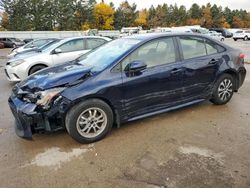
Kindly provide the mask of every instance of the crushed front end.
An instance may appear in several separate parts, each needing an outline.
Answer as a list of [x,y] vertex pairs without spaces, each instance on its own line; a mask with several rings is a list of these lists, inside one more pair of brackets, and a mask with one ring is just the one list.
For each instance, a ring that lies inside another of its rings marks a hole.
[[[28,88],[24,90],[17,85],[13,89],[12,94],[8,101],[11,110],[15,118],[15,126],[16,134],[21,137],[25,138],[30,139],[32,138],[32,134],[36,133],[45,132],[52,132],[60,130],[65,128],[64,123],[64,119],[66,112],[69,108],[72,102],[60,95],[61,89],[56,93],[54,88],[54,90],[49,90],[46,94],[45,91],[29,91]],[[43,92],[46,95],[42,96]]]

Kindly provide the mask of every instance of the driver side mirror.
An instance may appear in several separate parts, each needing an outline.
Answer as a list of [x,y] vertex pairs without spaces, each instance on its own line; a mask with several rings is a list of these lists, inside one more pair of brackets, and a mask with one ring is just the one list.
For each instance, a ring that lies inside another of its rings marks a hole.
[[54,54],[57,54],[62,53],[62,50],[59,48],[57,48],[54,50]]
[[142,61],[136,60],[138,61],[134,61],[130,63],[126,66],[124,71],[125,71],[128,76],[134,76],[141,75],[142,73],[141,71],[145,70],[147,68],[147,64],[146,64]]

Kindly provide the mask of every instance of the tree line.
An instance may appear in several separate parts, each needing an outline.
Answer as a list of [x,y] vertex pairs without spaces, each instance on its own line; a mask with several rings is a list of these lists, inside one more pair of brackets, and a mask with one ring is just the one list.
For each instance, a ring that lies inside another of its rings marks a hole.
[[52,30],[56,31],[63,30],[85,30],[95,28],[101,30],[119,30],[123,27],[141,26],[145,29],[160,27],[168,27],[188,25],[200,25],[207,28],[250,28],[250,13],[245,10],[232,10],[227,7],[223,8],[220,6],[208,4],[201,6],[195,3],[188,9],[184,6],[182,6],[164,4],[156,6],[157,7],[152,6],[148,9],[137,10],[136,4],[129,4],[126,0],[120,4],[119,8],[115,8],[113,3],[108,4],[103,0],[102,2],[98,3],[94,0],[85,1],[87,0],[1,0],[0,3],[4,11],[2,17],[1,26],[1,30],[11,30],[16,31],[27,30],[36,31],[40,30],[45,31]]

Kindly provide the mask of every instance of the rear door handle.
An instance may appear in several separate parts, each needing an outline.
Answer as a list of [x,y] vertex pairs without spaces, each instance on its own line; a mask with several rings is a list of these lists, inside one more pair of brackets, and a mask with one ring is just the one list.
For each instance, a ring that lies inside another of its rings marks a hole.
[[220,60],[216,59],[213,59],[208,63],[211,64],[215,64]]
[[171,74],[176,74],[183,71],[182,69],[178,68],[174,68],[171,72]]

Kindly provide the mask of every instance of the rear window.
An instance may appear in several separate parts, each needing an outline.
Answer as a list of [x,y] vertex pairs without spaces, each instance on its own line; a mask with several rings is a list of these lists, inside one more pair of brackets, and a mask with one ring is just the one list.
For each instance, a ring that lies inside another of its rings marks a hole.
[[238,31],[235,33],[243,33],[243,31]]
[[206,48],[203,39],[199,38],[191,37],[180,37],[180,41],[183,53],[183,55],[184,59],[188,59],[202,56],[207,55],[206,52]]
[[86,42],[86,46],[87,44],[86,49],[94,49],[104,44],[105,42],[106,44],[106,41],[102,39],[96,39],[92,38],[94,39],[87,39]]
[[210,40],[197,37],[180,37],[180,43],[182,48],[183,56],[184,59],[189,59],[193,58],[200,57],[213,54],[220,53],[226,50],[225,49],[225,48]]

